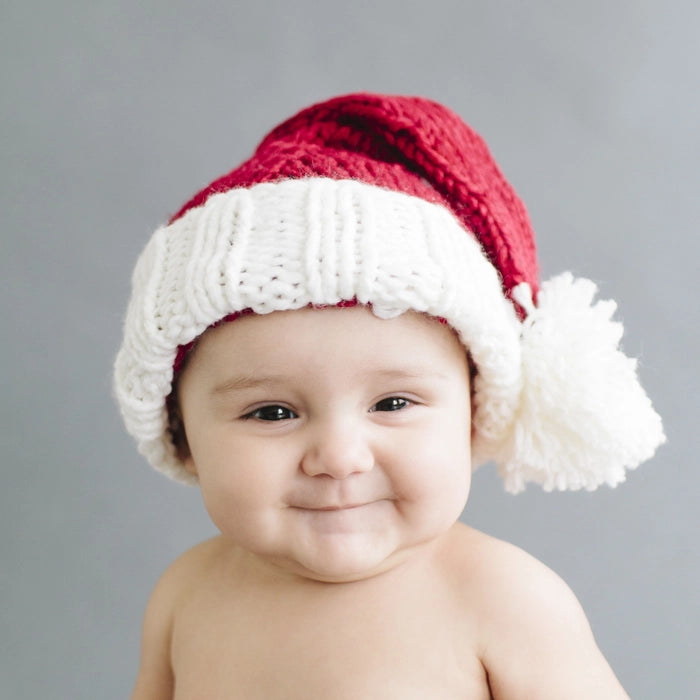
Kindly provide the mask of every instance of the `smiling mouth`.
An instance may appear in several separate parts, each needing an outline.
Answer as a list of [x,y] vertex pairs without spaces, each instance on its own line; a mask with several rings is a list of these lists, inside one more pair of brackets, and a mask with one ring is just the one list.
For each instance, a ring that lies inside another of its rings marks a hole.
[[354,503],[337,505],[319,506],[307,506],[303,505],[297,506],[293,506],[298,509],[313,512],[331,512],[352,510],[367,506],[377,501],[372,501],[368,502]]
[[314,507],[301,507],[302,510],[305,510],[317,512],[328,512],[346,510],[350,510],[361,507],[368,504],[364,503],[357,504],[337,505],[330,506]]

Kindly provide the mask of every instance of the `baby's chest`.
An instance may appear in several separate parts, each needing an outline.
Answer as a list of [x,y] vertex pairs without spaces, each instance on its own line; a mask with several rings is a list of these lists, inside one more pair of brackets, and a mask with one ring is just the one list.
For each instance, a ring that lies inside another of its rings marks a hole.
[[448,631],[453,625],[440,625],[438,620],[428,622],[420,611],[401,619],[379,619],[360,615],[355,619],[323,619],[314,615],[300,616],[292,613],[286,619],[257,612],[251,615],[238,611],[181,620],[176,627],[171,648],[177,698],[207,697],[212,700],[242,698],[325,700],[330,697],[339,700],[378,697],[385,699],[486,699],[490,697],[486,675],[467,638]]

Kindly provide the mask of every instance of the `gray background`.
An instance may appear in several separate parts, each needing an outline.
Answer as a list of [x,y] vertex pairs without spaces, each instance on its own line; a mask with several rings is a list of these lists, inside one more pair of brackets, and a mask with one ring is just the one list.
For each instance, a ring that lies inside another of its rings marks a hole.
[[698,238],[700,170],[699,3],[655,0],[497,1],[249,2],[177,1],[125,2],[24,0],[4,3],[0,15],[1,306],[4,341],[1,349],[3,486],[0,492],[0,696],[10,698],[119,698],[128,695],[136,672],[142,610],[157,576],[177,554],[213,532],[196,491],[170,483],[146,468],[123,429],[110,395],[111,363],[118,344],[131,267],[151,231],[197,189],[247,156],[267,129],[310,102],[357,89],[426,95],[450,105],[486,137],[503,168],[527,203],[539,237],[543,278],[567,269],[599,281],[603,296],[617,299],[626,328],[625,349],[641,359],[641,378],[665,420],[670,443],[615,491],[545,495],[533,487],[519,497],[507,496],[490,466],[478,471],[464,520],[522,546],[560,572],[581,599],[603,650],[633,698],[699,698],[697,491]]

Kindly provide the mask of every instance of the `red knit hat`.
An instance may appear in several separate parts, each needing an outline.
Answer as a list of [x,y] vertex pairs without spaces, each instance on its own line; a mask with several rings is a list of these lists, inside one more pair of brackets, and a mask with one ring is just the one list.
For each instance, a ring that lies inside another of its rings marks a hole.
[[115,389],[127,426],[151,464],[182,481],[193,479],[179,460],[169,435],[166,403],[178,354],[212,324],[244,310],[260,313],[354,300],[369,305],[378,317],[392,317],[410,309],[446,319],[459,334],[477,368],[473,448],[475,463],[496,459],[509,490],[521,490],[527,480],[541,483],[546,488],[588,488],[621,482],[625,471],[650,457],[664,439],[661,422],[637,381],[635,363],[617,350],[622,328],[611,320],[613,303],[593,303],[595,285],[565,274],[539,287],[534,237],[525,208],[494,162],[484,141],[453,112],[427,99],[360,94],[341,97],[310,107],[278,126],[264,139],[251,158],[198,193],[152,239],[136,265],[123,345],[115,366]]

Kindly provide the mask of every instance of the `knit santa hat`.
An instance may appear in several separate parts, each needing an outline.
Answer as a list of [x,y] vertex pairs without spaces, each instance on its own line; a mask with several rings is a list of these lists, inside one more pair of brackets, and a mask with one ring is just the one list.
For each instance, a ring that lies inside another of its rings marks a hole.
[[661,421],[637,380],[636,363],[618,349],[623,327],[611,319],[615,303],[595,301],[596,285],[567,273],[539,285],[534,235],[525,208],[496,165],[484,141],[452,111],[423,98],[356,94],[314,105],[281,124],[264,139],[251,158],[195,195],[167,224],[156,231],[136,264],[121,348],[115,364],[115,391],[127,428],[151,464],[179,481],[195,481],[180,460],[169,430],[168,399],[172,391],[175,368],[194,341],[209,327],[242,311],[260,314],[350,301],[368,305],[376,316],[387,319],[412,309],[447,321],[459,336],[475,364],[473,454],[475,465],[494,459],[509,491],[520,491],[529,480],[550,489],[590,489],[624,480],[625,472],[651,457],[664,438]]

